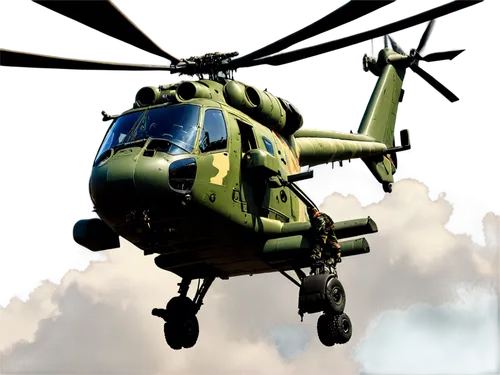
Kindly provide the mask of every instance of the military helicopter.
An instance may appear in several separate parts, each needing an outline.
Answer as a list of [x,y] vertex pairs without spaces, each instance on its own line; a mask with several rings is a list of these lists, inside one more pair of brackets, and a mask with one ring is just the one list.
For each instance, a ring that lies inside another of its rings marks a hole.
[[[404,95],[402,86],[407,67],[419,75],[452,102],[459,99],[419,66],[419,61],[451,60],[464,50],[421,55],[432,30],[434,19],[483,1],[455,1],[394,23],[358,34],[315,46],[278,54],[290,46],[368,14],[395,1],[359,1],[353,0],[309,26],[242,57],[235,53],[208,53],[202,56],[179,59],[162,50],[121,13],[111,1],[34,1],[45,7],[123,41],[169,60],[169,65],[133,65],[68,59],[0,49],[0,62],[2,66],[97,70],[163,70],[190,76],[198,76],[199,80],[142,88],[136,94],[134,107],[115,117],[103,112],[103,120],[112,122],[96,154],[89,184],[90,195],[99,219],[81,220],[74,225],[74,240],[92,252],[120,248],[119,236],[129,240],[146,254],[156,254],[155,265],[180,276],[179,295],[170,300],[165,309],[153,309],[152,314],[164,319],[164,332],[167,343],[173,349],[192,348],[198,340],[199,327],[196,315],[210,286],[216,278],[226,279],[235,276],[279,271],[299,287],[299,315],[321,312],[318,322],[318,337],[327,346],[346,343],[353,333],[350,319],[344,311],[346,296],[335,269],[306,276],[302,269],[312,266],[310,250],[314,242],[308,210],[316,206],[295,183],[313,176],[312,171],[300,172],[300,168],[361,158],[388,194],[392,191],[393,176],[397,169],[397,153],[411,148],[408,130],[401,131],[401,146],[395,146],[394,129],[398,106]],[[302,129],[303,119],[297,108],[286,100],[232,79],[237,69],[266,64],[283,65],[378,37],[384,37],[385,46],[376,57],[363,56],[363,69],[379,77],[356,134]],[[375,221],[368,217],[335,223],[335,231],[341,243],[343,257],[368,253],[370,249],[366,239],[357,237],[377,232]],[[416,49],[407,54],[388,34],[425,22],[429,23]],[[189,286],[195,279],[202,280],[193,299],[187,297]],[[295,271],[299,281],[291,277],[286,271]]]

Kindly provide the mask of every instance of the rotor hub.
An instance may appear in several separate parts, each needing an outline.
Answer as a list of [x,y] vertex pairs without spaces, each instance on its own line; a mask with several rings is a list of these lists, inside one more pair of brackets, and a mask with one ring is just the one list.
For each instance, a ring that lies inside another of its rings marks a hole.
[[412,48],[409,55],[410,65],[418,65],[418,63],[422,58],[422,57],[415,48]]

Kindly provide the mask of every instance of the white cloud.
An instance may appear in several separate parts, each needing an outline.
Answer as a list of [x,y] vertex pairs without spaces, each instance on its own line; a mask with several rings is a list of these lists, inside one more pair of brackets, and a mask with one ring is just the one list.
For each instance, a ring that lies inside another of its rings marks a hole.
[[499,337],[498,296],[495,289],[468,286],[459,288],[453,301],[435,306],[418,303],[403,311],[399,310],[386,311],[373,322],[367,330],[366,335],[354,350],[355,358],[363,364],[363,374],[472,374],[476,373],[497,374],[500,369],[500,348]]
[[[371,246],[371,254],[346,259],[339,267],[340,277],[348,293],[346,310],[354,324],[353,337],[347,345],[331,348],[322,347],[316,336],[316,315],[305,316],[303,324],[297,314],[298,288],[278,274],[240,277],[224,281],[217,279],[208,294],[199,315],[201,330],[199,341],[193,349],[172,352],[164,342],[161,320],[150,315],[151,308],[163,306],[177,291],[178,277],[156,268],[151,256],[145,256],[125,240],[120,249],[97,255],[84,254],[70,271],[58,279],[41,281],[24,295],[30,298],[12,297],[0,311],[0,373],[131,374],[297,374],[312,373],[319,374],[358,374],[364,369],[388,373],[403,369],[411,371],[413,352],[405,349],[417,344],[421,355],[434,361],[434,368],[454,370],[453,354],[468,355],[467,367],[478,370],[492,361],[496,352],[484,350],[484,344],[494,349],[495,344],[486,333],[498,332],[489,319],[497,315],[498,279],[498,236],[500,221],[499,213],[471,201],[467,210],[459,208],[458,198],[448,191],[433,191],[427,184],[412,176],[400,176],[391,195],[381,195],[378,186],[371,186],[375,197],[368,199],[360,198],[352,186],[355,182],[372,183],[363,175],[354,173],[347,168],[333,171],[321,168],[311,187],[323,209],[336,220],[370,216],[378,223],[379,233],[367,237]],[[465,313],[457,308],[457,301],[470,310],[482,311],[482,321],[475,321],[473,313]],[[479,334],[474,340],[465,339],[459,334],[470,334],[472,329]],[[474,241],[472,237],[479,230],[482,234],[482,242]],[[396,360],[385,348],[398,348]],[[423,345],[422,339],[432,339],[432,345]],[[419,367],[420,372],[432,371],[431,367]],[[458,221],[457,212],[465,213]]]
[[472,262],[476,268],[477,272],[484,276],[489,277],[495,277],[495,270],[494,272],[493,266],[490,261],[486,259],[483,255],[477,253],[473,253],[471,257]]

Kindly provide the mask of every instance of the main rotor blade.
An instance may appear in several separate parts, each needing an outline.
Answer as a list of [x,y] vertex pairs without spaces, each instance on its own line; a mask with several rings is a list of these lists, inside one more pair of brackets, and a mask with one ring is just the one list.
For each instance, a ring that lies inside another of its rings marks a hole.
[[290,63],[356,44],[364,41],[408,28],[416,25],[445,15],[482,2],[484,0],[456,0],[449,3],[419,14],[387,25],[358,34],[325,43],[276,55],[262,58],[243,64],[235,64],[234,68],[246,67],[265,64],[274,65],[280,65]]
[[409,66],[412,70],[426,81],[438,91],[447,98],[450,102],[454,102],[460,99],[455,95],[448,89],[428,73],[421,68],[417,64],[413,64]]
[[118,13],[125,17],[126,20],[134,26],[134,30],[139,30],[139,33],[141,41],[148,40],[148,45],[154,44],[156,53],[134,45],[103,32],[93,27],[66,15],[38,2],[33,1],[33,4],[46,11],[57,15],[69,21],[81,26],[105,37],[137,50],[147,55],[153,56],[165,61],[167,61],[176,64],[182,60],[180,59],[169,52],[168,50],[164,49],[159,45],[146,33],[137,25],[115,4],[112,1],[106,0],[111,6],[113,13]]
[[281,51],[295,44],[337,27],[352,21],[374,11],[395,1],[395,0],[372,1],[360,0],[351,0],[346,4],[317,21],[302,29],[260,49],[234,60],[235,61],[248,61],[273,54]]
[[465,51],[466,50],[453,50],[455,51],[450,51],[433,53],[429,54],[422,58],[423,61],[430,62],[444,60],[451,60],[457,56],[461,53]]
[[427,26],[419,42],[417,49],[416,48],[417,53],[418,53],[424,48],[431,33],[434,26],[435,19],[432,19]]
[[382,45],[385,49],[387,47],[392,47],[392,41],[390,37],[390,35],[384,35],[382,38]]
[[170,70],[170,66],[152,65],[126,64],[105,62],[73,59],[63,58],[51,56],[34,54],[22,52],[0,49],[0,66],[7,66],[16,67],[39,68],[62,69],[95,70]]
[[152,43],[156,49],[159,54],[169,60],[174,64],[180,63],[183,60],[173,55],[168,49],[164,48],[150,36],[137,24],[127,15],[121,10],[119,6],[115,4],[114,0],[105,0],[114,8],[140,33]]

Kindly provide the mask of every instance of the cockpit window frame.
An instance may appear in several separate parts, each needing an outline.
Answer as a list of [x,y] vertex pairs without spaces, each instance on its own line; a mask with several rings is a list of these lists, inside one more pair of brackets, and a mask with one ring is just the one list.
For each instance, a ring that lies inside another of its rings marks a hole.
[[[169,107],[173,107],[188,106],[198,107],[198,118],[195,130],[196,133],[193,141],[193,145],[191,150],[187,150],[187,153],[194,153],[197,147],[197,143],[201,127],[200,123],[204,117],[204,108],[202,105],[194,103],[178,103],[174,104],[169,104],[155,105],[151,106],[128,110],[124,112],[118,117],[112,121],[106,132],[96,153],[94,160],[94,166],[100,154],[99,153],[107,138],[109,133],[115,124],[118,119],[124,116],[137,112],[142,112],[142,115],[137,118],[132,127],[131,130],[136,128],[138,123],[142,121],[144,117],[149,111],[161,108]],[[138,141],[135,139],[130,142],[123,143],[118,145],[123,145],[129,143],[134,143]],[[105,153],[108,150],[104,150],[101,154]]]
[[[148,138],[159,139],[165,139],[170,141],[174,145],[182,149],[187,153],[192,153],[195,148],[195,144],[198,134],[200,126],[200,122],[202,110],[202,106],[196,104],[188,103],[179,103],[179,104],[150,107],[145,111],[144,116],[142,116],[138,124],[137,124],[132,128],[132,132],[135,132],[137,135],[138,129],[143,121],[145,116],[149,116],[152,111],[155,111],[168,108],[191,107],[198,107],[198,113],[197,120],[194,126],[190,127],[194,129],[193,136],[189,143],[176,138],[171,136],[170,140],[161,136],[151,136],[150,133]],[[170,130],[173,130],[173,127],[177,126],[183,129],[188,124],[186,123],[182,124],[173,124]],[[129,142],[132,142],[138,139],[142,139],[139,137],[135,137]],[[179,143],[184,143],[184,145],[179,145]],[[155,124],[154,122],[148,125]],[[183,131],[187,134],[189,133]]]

